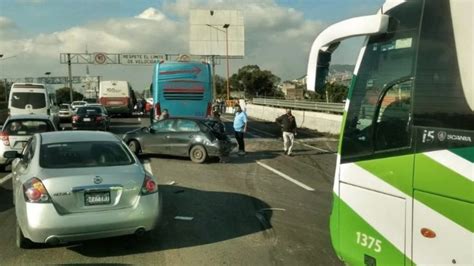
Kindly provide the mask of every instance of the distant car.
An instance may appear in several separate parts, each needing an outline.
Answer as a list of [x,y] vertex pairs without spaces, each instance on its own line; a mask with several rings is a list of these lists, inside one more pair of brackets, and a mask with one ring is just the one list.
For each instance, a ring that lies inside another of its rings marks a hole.
[[12,164],[13,198],[15,205],[17,221],[16,226],[16,245],[21,248],[28,248],[33,242],[40,243],[57,244],[83,240],[133,234],[142,235],[155,228],[161,215],[161,202],[157,179],[147,172],[139,161],[121,141],[120,139],[111,133],[87,131],[80,132],[62,131],[47,133],[35,134],[28,143],[22,153],[11,151],[5,153],[6,158],[16,158]]
[[72,117],[74,113],[74,111],[73,110],[69,104],[61,104],[59,107],[59,115],[60,121],[64,121],[71,122]]
[[72,129],[77,130],[77,129],[98,130],[102,130],[107,131],[110,127],[110,118],[108,114],[106,109],[102,106],[97,104],[98,105],[88,105],[83,107],[79,107],[76,112],[72,119]]
[[20,152],[34,133],[56,131],[57,129],[48,115],[15,115],[9,117],[5,122],[0,133],[0,170],[4,170],[5,166],[9,164],[12,161],[2,156],[4,152],[14,150]]
[[202,163],[209,157],[214,156],[222,157],[228,155],[236,145],[224,134],[210,127],[207,123],[214,123],[205,119],[195,118],[177,118],[170,118],[153,123],[150,127],[144,127],[124,134],[123,140],[134,154],[147,153],[160,154],[189,157],[193,162]]
[[73,111],[77,111],[77,108],[84,106],[88,105],[87,104],[87,102],[85,101],[73,101],[71,104],[71,109],[72,107]]

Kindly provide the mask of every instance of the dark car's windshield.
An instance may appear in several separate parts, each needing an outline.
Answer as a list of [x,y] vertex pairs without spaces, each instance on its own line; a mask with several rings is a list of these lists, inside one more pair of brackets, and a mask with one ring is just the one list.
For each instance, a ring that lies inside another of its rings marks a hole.
[[26,135],[32,135],[36,133],[47,132],[55,130],[52,124],[49,120],[9,120],[3,128],[9,135],[19,136]]
[[90,167],[117,166],[134,164],[134,159],[120,143],[108,141],[110,142],[76,142],[60,143],[44,144],[41,146],[40,159],[40,165],[44,168],[67,168]]
[[69,106],[67,105],[61,105],[60,108],[60,110],[69,110]]

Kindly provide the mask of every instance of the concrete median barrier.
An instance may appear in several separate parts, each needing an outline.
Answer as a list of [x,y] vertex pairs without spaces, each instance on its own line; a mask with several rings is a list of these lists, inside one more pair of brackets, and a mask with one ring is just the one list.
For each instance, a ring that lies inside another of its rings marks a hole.
[[[342,115],[331,114],[311,111],[297,110],[293,110],[292,112],[296,119],[298,127],[302,127],[327,133],[334,134],[339,134],[342,121]],[[285,108],[277,108],[268,106],[248,104],[247,103],[246,108],[247,115],[252,118],[260,119],[266,121],[274,121],[279,116],[285,113]]]

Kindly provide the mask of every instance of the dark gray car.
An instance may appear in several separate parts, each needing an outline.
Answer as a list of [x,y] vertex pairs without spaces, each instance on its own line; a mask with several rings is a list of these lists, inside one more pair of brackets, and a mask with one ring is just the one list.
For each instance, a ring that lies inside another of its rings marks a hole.
[[175,117],[153,123],[150,127],[145,127],[125,133],[122,139],[135,154],[148,153],[190,157],[193,162],[200,163],[204,162],[209,157],[215,156],[222,157],[228,155],[232,149],[237,145],[222,132],[220,132],[209,125],[216,123],[209,120],[192,118],[181,118]]

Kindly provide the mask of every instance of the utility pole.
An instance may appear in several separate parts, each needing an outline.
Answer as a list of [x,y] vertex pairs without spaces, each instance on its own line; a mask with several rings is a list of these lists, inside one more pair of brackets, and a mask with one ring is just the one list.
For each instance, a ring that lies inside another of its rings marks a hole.
[[227,100],[230,100],[230,92],[229,75],[229,58],[228,33],[228,29],[230,25],[231,24],[225,24],[224,23],[223,28],[225,28],[226,44],[226,56],[227,74]]
[[215,69],[215,55],[213,55],[211,56],[212,64],[212,79],[213,93],[213,97],[215,101],[217,98],[217,94],[215,78],[216,78]]
[[100,76],[97,76],[97,88],[95,90],[96,100],[99,101],[98,96],[98,91],[100,88]]
[[70,91],[70,103],[74,102],[73,101],[73,93],[72,82],[72,78],[71,61],[71,57],[70,53],[67,54],[68,64],[68,75]]

